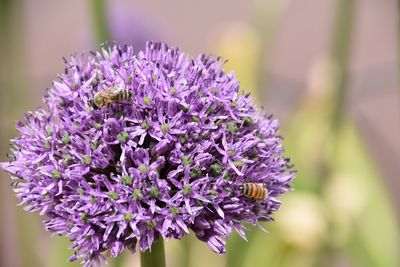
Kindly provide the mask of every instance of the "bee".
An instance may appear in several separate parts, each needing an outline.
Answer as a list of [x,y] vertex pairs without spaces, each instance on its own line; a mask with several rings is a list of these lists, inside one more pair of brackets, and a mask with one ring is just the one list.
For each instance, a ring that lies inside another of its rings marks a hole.
[[97,92],[94,96],[93,100],[93,104],[98,108],[101,108],[112,103],[120,103],[127,104],[123,102],[129,101],[132,97],[132,92],[129,90],[125,88],[119,87],[114,87],[114,86],[109,88],[105,91]]
[[246,184],[242,184],[239,188],[239,191],[246,197],[250,199],[259,200],[263,200],[267,197],[268,193],[268,191],[264,184],[260,183],[244,183]]

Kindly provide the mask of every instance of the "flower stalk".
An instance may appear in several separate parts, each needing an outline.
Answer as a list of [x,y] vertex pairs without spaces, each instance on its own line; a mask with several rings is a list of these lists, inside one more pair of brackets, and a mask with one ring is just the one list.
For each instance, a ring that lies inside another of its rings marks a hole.
[[105,42],[109,39],[109,33],[107,28],[106,19],[106,4],[104,0],[91,0],[92,10],[92,18],[96,35],[96,41],[100,43]]
[[164,246],[164,242],[163,238],[159,238],[157,241],[153,242],[151,249],[145,252],[140,252],[141,263],[141,267],[165,267],[165,257]]
[[[338,158],[338,142],[343,129],[343,124],[345,120],[345,105],[349,63],[351,52],[352,39],[354,27],[355,16],[357,4],[357,0],[337,0],[336,15],[331,52],[331,58],[335,65],[337,73],[333,94],[333,105],[331,125],[331,129],[332,135],[331,139],[333,150],[330,159],[327,159],[321,164],[320,177],[331,177],[333,173],[332,159]],[[339,253],[333,245],[328,242],[320,246],[318,256],[315,260],[313,266],[326,266]],[[326,179],[320,179],[320,188],[323,188],[323,185],[326,181]]]
[[356,1],[354,0],[337,0],[337,10],[335,26],[333,34],[333,39],[331,51],[331,57],[334,61],[338,72],[337,79],[334,90],[334,106],[332,122],[332,130],[337,134],[341,129],[345,110],[346,90],[348,74],[348,64],[350,57],[352,40],[352,36],[354,25],[354,20]]

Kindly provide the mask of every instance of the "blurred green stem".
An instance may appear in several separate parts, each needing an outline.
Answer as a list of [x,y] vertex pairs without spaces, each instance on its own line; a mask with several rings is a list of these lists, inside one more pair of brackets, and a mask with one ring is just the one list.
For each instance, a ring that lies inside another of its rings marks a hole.
[[108,41],[109,39],[109,34],[106,21],[106,4],[105,0],[91,0],[92,20],[93,20],[94,28],[96,35],[96,40],[98,43],[102,43]]
[[[327,146],[333,148],[332,153],[323,163],[320,171],[321,183],[320,188],[322,189],[325,182],[333,173],[333,161],[338,155],[337,150],[345,114],[345,106],[349,59],[350,57],[352,36],[354,25],[354,19],[356,0],[337,0],[336,14],[334,28],[331,51],[331,59],[335,67],[336,73],[335,81],[333,91],[333,104],[331,126],[331,132],[332,136],[329,139],[332,143]],[[333,259],[338,253],[337,248],[333,247],[328,240],[325,244],[321,246],[320,250],[313,266],[329,266]]]
[[117,257],[116,257],[112,265],[114,267],[120,267],[124,265],[124,255],[126,254],[122,253]]
[[324,160],[321,164],[319,177],[322,177],[321,182],[322,184],[331,174],[331,162],[336,156],[337,143],[340,138],[345,112],[346,92],[348,73],[348,65],[351,50],[353,26],[356,0],[337,0],[336,12],[336,16],[334,24],[330,57],[334,66],[335,74],[335,78],[332,90],[332,95],[333,103],[330,130],[332,136],[329,138],[330,144],[326,145],[328,150],[331,146],[333,149],[328,158]]
[[190,265],[190,258],[191,252],[190,254],[191,248],[191,236],[189,235],[188,234],[185,238],[180,241],[182,246],[183,246],[183,255],[181,255],[181,266],[183,266],[185,267]]
[[153,242],[153,244],[151,248],[151,253],[150,251],[144,252],[140,252],[141,263],[141,267],[165,267],[165,259],[164,246],[164,242],[162,237],[160,237],[157,241]]
[[355,7],[356,0],[338,0],[337,2],[336,17],[331,54],[331,58],[336,66],[337,74],[337,78],[334,90],[334,97],[335,101],[333,111],[332,129],[336,132],[340,132],[345,111],[346,87],[348,72],[348,64],[352,41],[351,39],[353,30]]

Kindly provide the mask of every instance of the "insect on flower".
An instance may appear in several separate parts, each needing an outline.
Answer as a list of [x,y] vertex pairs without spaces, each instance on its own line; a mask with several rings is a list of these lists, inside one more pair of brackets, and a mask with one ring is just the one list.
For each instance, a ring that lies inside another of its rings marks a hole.
[[239,188],[239,190],[245,197],[256,200],[263,200],[267,197],[268,193],[268,191],[264,184],[260,183],[244,183],[246,184],[242,184]]
[[129,90],[125,88],[112,86],[105,91],[97,92],[94,96],[93,100],[93,104],[98,108],[101,108],[112,103],[116,103],[127,104],[127,100],[128,102],[132,97],[132,92]]
[[[178,49],[159,42],[148,42],[144,51],[136,51],[129,45],[104,45],[101,51],[79,56],[74,55],[66,63],[66,71],[59,76],[43,99],[46,108],[37,108],[16,125],[19,136],[11,140],[10,162],[0,162],[0,168],[12,175],[12,186],[20,202],[30,211],[37,211],[45,217],[45,228],[52,233],[62,235],[71,240],[74,253],[68,260],[73,261],[82,259],[84,267],[99,265],[106,255],[116,257],[128,248],[133,254],[137,248],[143,252],[149,251],[156,242],[169,239],[181,239],[191,232],[215,253],[222,254],[226,252],[226,243],[234,229],[245,238],[245,222],[257,225],[262,221],[273,221],[272,215],[279,210],[278,197],[288,191],[295,176],[290,160],[285,157],[278,120],[257,111],[250,95],[241,94],[239,82],[232,73],[225,73],[222,59],[202,54],[193,58]],[[258,177],[255,181],[242,182],[244,177]],[[232,188],[239,197],[230,197]],[[266,190],[268,184],[273,184],[273,190]]]

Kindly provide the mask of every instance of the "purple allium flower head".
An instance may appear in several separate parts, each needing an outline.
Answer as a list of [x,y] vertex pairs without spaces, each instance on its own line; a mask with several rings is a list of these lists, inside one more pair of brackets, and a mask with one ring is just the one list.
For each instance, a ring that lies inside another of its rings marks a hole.
[[[137,242],[141,251],[149,250],[153,242],[160,238],[181,238],[191,230],[216,253],[224,253],[226,240],[234,229],[245,239],[243,222],[258,225],[258,221],[270,221],[272,213],[278,210],[280,203],[276,197],[287,191],[294,176],[288,159],[283,156],[282,138],[277,134],[278,121],[257,113],[248,95],[239,94],[239,83],[232,73],[225,73],[220,59],[202,55],[192,59],[177,49],[169,47],[165,44],[149,42],[144,50],[135,55],[132,46],[103,47],[101,51],[87,56],[73,56],[66,63],[66,68],[44,98],[49,110],[39,109],[25,114],[25,122],[18,122],[17,126],[20,136],[12,140],[11,162],[1,163],[0,167],[12,174],[18,198],[28,211],[36,211],[48,218],[45,224],[47,230],[70,238],[75,252],[71,260],[82,258],[86,267],[104,258],[103,252],[110,250],[112,258],[117,256],[126,248],[134,252]],[[112,87],[124,88],[131,91],[131,98],[94,109],[93,98],[97,92],[107,91]],[[267,199],[258,201],[244,197],[238,188],[245,183],[263,183],[268,190]]]

